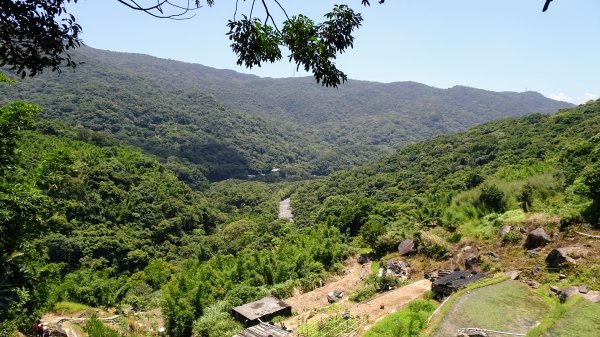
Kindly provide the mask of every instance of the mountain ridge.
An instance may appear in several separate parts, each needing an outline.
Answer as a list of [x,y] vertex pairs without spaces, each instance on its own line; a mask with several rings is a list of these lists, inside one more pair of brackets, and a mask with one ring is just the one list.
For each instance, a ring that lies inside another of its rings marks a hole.
[[76,59],[84,62],[74,72],[56,76],[45,74],[36,78],[23,80],[10,87],[0,88],[0,101],[23,100],[44,106],[43,118],[57,119],[71,126],[81,126],[115,135],[118,139],[139,147],[164,159],[174,157],[200,166],[212,181],[267,172],[274,167],[280,167],[284,175],[293,176],[324,175],[375,159],[406,143],[463,130],[470,126],[499,118],[524,115],[534,112],[551,113],[570,104],[555,101],[530,93],[498,93],[458,86],[448,89],[439,89],[415,82],[397,82],[389,84],[352,80],[337,90],[323,88],[308,78],[271,79],[139,54],[118,53],[83,47],[73,52]]

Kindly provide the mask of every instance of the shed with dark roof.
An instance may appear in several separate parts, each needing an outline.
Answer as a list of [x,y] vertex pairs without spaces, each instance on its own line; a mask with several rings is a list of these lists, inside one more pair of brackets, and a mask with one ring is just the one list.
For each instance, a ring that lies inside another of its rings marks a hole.
[[487,275],[480,273],[476,273],[466,270],[461,271],[455,271],[448,274],[440,277],[432,283],[432,290],[437,298],[442,298],[446,297],[450,295],[467,284],[480,280],[487,277]]
[[232,314],[235,319],[247,327],[257,325],[262,322],[268,322],[277,316],[291,316],[292,310],[290,305],[274,297],[270,296],[262,299],[239,306],[232,309]]

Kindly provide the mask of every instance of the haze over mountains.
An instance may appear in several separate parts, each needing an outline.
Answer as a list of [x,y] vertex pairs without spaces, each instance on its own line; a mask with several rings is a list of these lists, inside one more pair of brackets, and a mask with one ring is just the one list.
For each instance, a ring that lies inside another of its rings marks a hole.
[[270,79],[143,55],[112,52],[83,47],[75,52],[82,63],[73,74],[69,71],[61,76],[51,73],[32,79],[21,80],[13,86],[0,88],[0,101],[26,100],[44,107],[43,117],[73,126],[113,134],[117,139],[139,147],[162,158],[187,162],[198,166],[209,180],[219,180],[267,172],[277,166],[287,175],[323,175],[374,159],[405,143],[463,130],[470,126],[495,119],[536,113],[553,113],[572,104],[549,99],[536,92],[494,92],[459,86],[448,89],[440,89],[413,82],[380,83],[351,80],[339,89],[326,89],[315,83],[312,78]]

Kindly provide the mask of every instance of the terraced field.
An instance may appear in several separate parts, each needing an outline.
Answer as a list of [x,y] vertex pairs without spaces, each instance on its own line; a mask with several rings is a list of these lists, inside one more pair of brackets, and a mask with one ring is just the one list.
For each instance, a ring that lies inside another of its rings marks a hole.
[[525,334],[542,319],[551,307],[539,298],[523,283],[510,280],[474,290],[459,298],[442,321],[437,330],[432,335],[438,337],[455,336],[459,328],[477,328]]

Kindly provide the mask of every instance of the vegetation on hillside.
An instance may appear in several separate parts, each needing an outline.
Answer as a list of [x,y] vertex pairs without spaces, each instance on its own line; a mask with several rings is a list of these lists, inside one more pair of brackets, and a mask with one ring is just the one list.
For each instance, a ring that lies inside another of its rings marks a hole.
[[[600,102],[596,101],[549,116],[536,114],[516,119],[506,119],[485,124],[456,135],[442,136],[403,148],[394,155],[353,170],[336,172],[325,179],[309,182],[292,196],[296,224],[309,225],[316,222],[334,225],[352,237],[357,234],[376,251],[383,253],[394,248],[400,238],[409,236],[420,237],[424,247],[434,257],[444,255],[445,238],[454,233],[459,241],[461,236],[485,240],[493,237],[503,223],[523,221],[525,212],[541,212],[559,217],[564,227],[576,222],[587,221],[598,224],[598,177],[600,156]],[[438,226],[434,230],[418,236],[416,232],[431,226]]]
[[[81,47],[73,55],[82,63],[74,73],[63,76],[48,74],[21,81],[10,87],[0,86],[0,101],[24,100],[44,107],[42,117],[60,121],[78,129],[100,131],[158,156],[163,161],[189,164],[212,181],[230,178],[245,178],[249,175],[268,174],[272,168],[281,168],[276,178],[319,176],[356,166],[390,153],[398,146],[444,133],[461,131],[472,125],[498,118],[536,112],[550,113],[569,104],[548,99],[536,93],[498,93],[464,87],[443,90],[416,83],[397,83],[387,84],[353,81],[338,90],[324,90],[307,79],[261,79],[254,76],[135,54],[117,53]],[[184,172],[175,172],[186,181],[194,181]]]
[[[0,331],[8,334],[16,325],[25,331],[39,313],[64,300],[94,306],[130,306],[137,310],[161,306],[169,334],[177,337],[226,335],[241,328],[227,314],[232,307],[270,294],[282,298],[290,296],[294,289],[312,290],[331,274],[342,271],[344,259],[357,248],[370,247],[379,256],[394,250],[404,237],[416,238],[420,253],[437,260],[448,252],[451,244],[469,238],[485,241],[493,237],[502,223],[517,223],[536,211],[559,218],[564,227],[584,221],[598,224],[600,201],[600,141],[600,100],[549,116],[538,114],[488,123],[460,134],[439,137],[399,149],[396,154],[353,170],[337,172],[324,179],[289,184],[231,180],[209,184],[189,161],[161,156],[163,161],[104,133],[42,120],[29,132],[39,108],[25,103],[13,103],[0,109],[0,179],[2,274],[0,281]],[[295,221],[277,220],[277,202],[292,192]],[[111,125],[125,128],[116,117]]]
[[[194,322],[206,312],[214,314],[213,323],[231,327],[233,322],[227,313],[231,307],[270,294],[282,297],[289,296],[294,288],[312,289],[332,272],[341,270],[341,263],[348,254],[348,247],[336,227],[314,226],[304,229],[277,219],[278,186],[264,183],[227,181],[214,184],[203,194],[193,190],[155,159],[134,148],[109,142],[100,146],[66,137],[77,133],[65,127],[58,135],[44,134],[39,131],[18,131],[32,120],[38,108],[29,105],[16,103],[2,110],[3,170],[0,199],[3,205],[2,250],[14,253],[2,256],[0,267],[11,272],[2,274],[2,331],[8,332],[17,324],[26,330],[39,312],[59,301],[70,301],[95,306],[117,306],[126,304],[138,309],[162,307],[171,336],[189,336]],[[12,274],[13,266],[22,267],[23,272]],[[48,133],[47,124],[41,123],[40,128]],[[13,111],[23,112],[15,120]],[[16,259],[22,255],[24,260],[17,265]],[[202,323],[195,328],[202,330]]]

